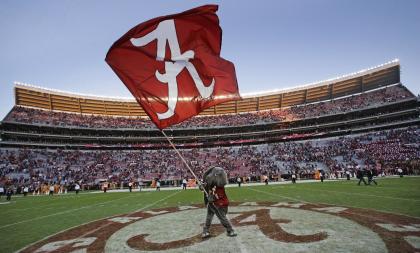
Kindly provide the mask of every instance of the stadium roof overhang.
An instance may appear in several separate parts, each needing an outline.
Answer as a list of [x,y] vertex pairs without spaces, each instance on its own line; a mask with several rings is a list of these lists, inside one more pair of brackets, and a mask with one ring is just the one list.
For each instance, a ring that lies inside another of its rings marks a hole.
[[[243,100],[228,102],[207,109],[200,114],[202,115],[214,115],[232,113],[241,113],[274,109],[327,100],[359,93],[389,85],[395,84],[400,82],[400,64],[398,59],[376,66],[345,75],[326,80],[289,88],[270,91],[242,94]],[[69,92],[36,86],[31,84],[15,82],[15,104],[21,106],[35,107],[40,109],[85,114],[92,114],[114,116],[146,116],[146,114],[133,98],[95,96]]]

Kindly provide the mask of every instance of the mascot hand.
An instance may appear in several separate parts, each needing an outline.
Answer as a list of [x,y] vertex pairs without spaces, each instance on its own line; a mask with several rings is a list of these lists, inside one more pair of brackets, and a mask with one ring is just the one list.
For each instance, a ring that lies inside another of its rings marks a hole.
[[200,191],[204,191],[205,184],[203,182],[199,182],[199,189]]
[[210,194],[209,194],[207,198],[209,203],[214,203],[216,199],[215,196],[216,195]]

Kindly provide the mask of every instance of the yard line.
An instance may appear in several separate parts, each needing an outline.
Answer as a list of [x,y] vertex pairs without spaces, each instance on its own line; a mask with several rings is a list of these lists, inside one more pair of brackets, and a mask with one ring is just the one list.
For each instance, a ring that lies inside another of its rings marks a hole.
[[124,197],[108,201],[98,203],[91,205],[83,206],[78,208],[70,209],[66,211],[55,213],[43,216],[37,217],[30,219],[24,220],[17,222],[1,226],[0,225],[0,229],[6,228],[12,226],[24,223],[42,219],[54,216],[68,213],[84,209],[97,206],[100,205],[105,204],[134,196],[135,195],[130,195]]
[[357,193],[345,192],[337,191],[325,190],[315,189],[311,189],[311,191],[317,191],[324,192],[337,193],[351,195],[355,195],[366,196],[373,197],[384,198],[398,200],[415,201],[420,201],[419,199],[413,199],[405,198],[395,197],[385,196],[370,194]]
[[[43,209],[45,210],[51,208],[50,206],[58,206],[62,204],[62,203],[57,202],[46,205],[42,205],[41,203],[33,203],[39,206],[30,207],[26,208],[11,208],[1,213],[3,214],[10,213],[14,213],[22,211],[32,210],[39,209]],[[45,207],[49,207],[50,208],[45,208]],[[53,201],[52,199],[51,201]]]
[[[112,216],[111,216],[94,220],[68,228],[48,236],[37,241],[32,243],[17,251],[15,252],[20,252],[29,247],[35,244],[59,234],[66,231],[82,226],[86,224],[105,219],[109,219],[111,218],[120,216],[122,214],[117,214]],[[181,192],[182,191],[177,191],[163,198],[141,208],[132,212],[127,214],[128,215],[144,210],[152,206],[156,205],[156,204],[165,200]],[[112,223],[108,223],[106,224],[101,226],[85,233],[74,239],[84,238],[82,237],[84,237],[101,229],[102,229],[111,224]]]
[[134,211],[129,214],[131,214],[137,212],[142,211],[148,208],[157,204],[158,203],[170,198],[171,197],[182,192],[183,191],[175,191],[175,192],[163,198],[148,205],[144,207]]
[[[372,197],[384,198],[398,200],[402,200],[419,202],[420,200],[418,199],[412,199],[406,198],[394,197],[378,195],[371,194],[355,193],[346,192],[336,191],[326,190],[316,189],[312,189],[309,191],[316,191],[325,192],[338,193],[350,195],[356,195]],[[282,186],[278,185],[273,185],[272,188],[279,188]],[[307,189],[302,189],[296,188],[294,189],[301,190],[305,190]],[[252,189],[252,190],[257,191],[259,190],[256,190]],[[284,196],[283,196],[285,198],[289,198]]]
[[[134,211],[127,214],[128,215],[141,211],[142,211],[159,203],[181,192],[182,191],[177,191],[161,199],[154,202],[139,209]],[[111,222],[110,222],[100,227],[87,232],[76,238],[83,238],[83,237],[95,232],[108,226],[113,223]],[[122,214],[118,214],[110,217],[104,218],[101,219],[108,219],[119,216]],[[60,231],[59,233],[63,232],[64,231]],[[93,221],[88,222],[89,223]],[[77,225],[80,226],[82,225]]]
[[[289,199],[299,202],[307,204],[323,204],[327,205],[334,206],[334,205],[330,203],[320,202],[312,202],[314,203],[309,202],[299,199],[296,198],[283,196],[278,194],[274,194],[269,192],[249,188],[250,190],[262,193],[273,196]],[[359,216],[371,219],[375,219],[382,222],[388,223],[389,221],[385,219],[377,217],[365,215],[359,213],[355,213],[348,211],[342,211],[342,213],[345,213]],[[414,218],[419,218],[417,217],[404,214],[400,214],[381,210],[379,210],[379,212],[388,213],[392,214],[403,215]],[[336,206],[352,208],[356,208],[355,207],[344,205],[336,205]],[[371,210],[368,208],[363,208],[357,207],[357,208],[365,210]]]
[[291,200],[304,203],[305,203],[307,204],[311,202],[309,202],[299,199],[291,197],[283,196],[284,195],[275,194],[268,192],[254,189],[251,187],[247,189],[257,192],[262,193],[273,196],[282,198]]
[[[75,198],[81,198],[76,195],[60,195],[54,196],[42,195],[38,195],[32,196],[34,195],[28,195],[26,198],[31,202],[31,198],[45,198],[43,199],[45,200],[36,202],[33,207],[23,208],[9,208],[6,210],[2,211],[2,214],[19,212],[23,211],[41,209],[48,206],[53,206],[58,205],[58,206],[62,204],[61,202],[55,202],[58,200],[65,200]],[[21,196],[15,196],[12,198],[20,198],[24,199],[25,197]],[[47,205],[42,205],[42,204],[48,202],[54,202]],[[87,193],[83,193],[79,195],[86,194]],[[18,202],[21,203],[23,202]]]

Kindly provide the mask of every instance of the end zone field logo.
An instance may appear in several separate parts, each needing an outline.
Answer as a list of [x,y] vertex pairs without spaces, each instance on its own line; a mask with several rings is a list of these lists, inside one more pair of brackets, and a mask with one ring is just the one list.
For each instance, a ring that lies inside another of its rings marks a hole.
[[206,212],[201,205],[187,206],[141,211],[93,222],[55,235],[22,250],[21,252],[34,252],[38,253],[49,252],[87,253],[102,252],[111,253],[120,252],[284,252],[420,252],[420,219],[392,214],[360,209],[314,204],[281,202],[275,203],[262,203],[248,202],[246,203],[233,203],[229,208],[229,217],[238,234],[235,238],[227,237],[224,229],[215,219],[211,229],[212,238],[201,239],[202,227]]

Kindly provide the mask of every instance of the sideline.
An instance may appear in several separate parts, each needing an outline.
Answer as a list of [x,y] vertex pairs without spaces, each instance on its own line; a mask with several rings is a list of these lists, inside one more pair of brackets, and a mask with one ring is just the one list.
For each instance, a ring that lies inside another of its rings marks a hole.
[[[39,197],[52,198],[45,201],[57,200],[57,198],[68,197],[75,197],[77,196],[74,191],[70,191],[66,194],[56,194],[52,197],[44,194],[40,195],[34,195],[30,194],[25,198]],[[152,192],[156,191],[156,188],[145,187],[140,190],[137,188],[133,188],[132,192]],[[250,183],[242,183],[241,187],[250,187],[264,185],[266,184],[262,182],[252,182]],[[285,185],[292,184],[292,181],[269,181],[269,185]],[[84,191],[80,191],[79,195],[93,194],[104,193],[100,190],[86,190]],[[320,183],[320,180],[310,179],[298,179],[299,184],[306,183]],[[182,186],[176,186],[167,187],[163,186],[160,191],[182,190]],[[128,187],[123,189],[108,189],[106,193],[112,193],[129,192]],[[336,179],[325,179],[324,183],[344,181],[347,181],[346,178],[340,178]],[[401,178],[397,175],[390,175],[383,177],[376,177],[382,179],[397,179]],[[404,178],[419,178],[420,175],[405,175]],[[237,183],[230,183],[224,187],[230,188],[233,187],[237,187]],[[17,195],[13,195],[13,198],[23,198],[25,197],[21,194]],[[198,187],[188,187],[187,190],[198,190]],[[351,181],[357,181],[357,178],[351,178]]]
[[[310,179],[299,179],[296,181],[300,184],[313,183],[321,183],[320,180]],[[292,184],[291,180],[286,181],[269,181],[268,185],[287,185]],[[250,183],[242,183],[241,187],[246,187],[261,186],[266,184],[263,182],[252,182]],[[147,192],[151,192],[156,191],[156,188],[152,188],[148,187],[149,188],[141,188],[141,191],[137,188],[133,188],[133,192]],[[324,179],[324,183],[347,181],[347,178],[339,178],[337,179]],[[173,187],[175,186],[167,187],[161,187],[161,191],[174,190],[182,190],[182,186]],[[107,193],[129,192],[128,188],[126,189],[108,189]],[[401,178],[397,175],[391,175],[383,177],[377,177],[383,179],[397,179]],[[224,187],[227,188],[231,188],[238,187],[237,183],[230,183]],[[90,191],[82,194],[94,194],[103,193],[103,191]],[[416,178],[420,177],[415,175],[408,176],[404,176],[404,178]],[[198,190],[198,186],[194,187],[188,187],[187,190]],[[358,182],[356,178],[351,178],[350,181],[354,181]]]
[[391,199],[395,200],[399,200],[412,201],[419,202],[420,200],[420,199],[414,199],[395,197],[384,196],[371,194],[356,193],[346,192],[327,190],[315,189],[311,189],[311,191],[315,191],[324,192],[334,193],[350,195],[355,195],[372,197],[383,198]]
[[[261,186],[266,184],[262,182],[261,182],[254,182],[250,183],[242,183],[241,187],[248,187]],[[273,181],[268,183],[270,184],[268,185],[286,185],[291,184],[291,181]],[[137,187],[136,189],[133,189],[133,192],[153,192],[156,191],[156,188],[143,188],[139,191]],[[170,186],[172,187],[161,187],[161,191],[182,190],[182,186],[174,187]],[[112,190],[108,190],[107,193],[114,193],[129,192],[129,190],[127,189],[114,189]],[[299,183],[316,183],[320,181],[311,179],[307,180],[306,179],[304,180],[300,180]],[[237,183],[231,183],[227,185],[226,184],[225,188],[231,188],[238,187]],[[103,193],[103,191],[92,191],[87,193],[91,194],[94,194]],[[188,187],[187,190],[198,190],[198,186],[194,187]],[[342,179],[330,179],[332,180],[327,180],[330,182],[342,181],[340,180]]]

